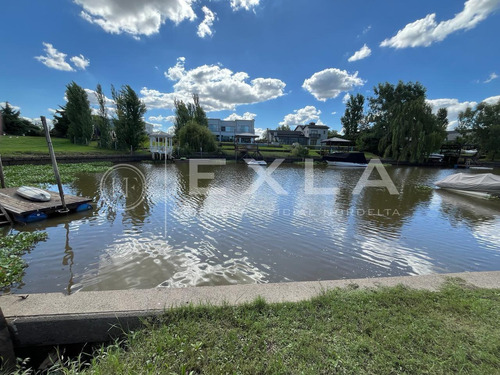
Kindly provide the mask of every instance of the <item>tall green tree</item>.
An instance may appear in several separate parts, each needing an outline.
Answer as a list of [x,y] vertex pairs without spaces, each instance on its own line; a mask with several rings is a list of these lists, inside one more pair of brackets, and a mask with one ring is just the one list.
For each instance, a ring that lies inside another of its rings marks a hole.
[[291,129],[289,125],[285,124],[281,125],[276,128],[276,130],[281,131],[290,131]]
[[54,125],[51,134],[56,137],[65,138],[67,137],[69,128],[70,122],[66,114],[66,106],[59,106],[59,109],[55,113],[53,119],[53,123]]
[[66,92],[66,97],[67,101],[66,108],[66,115],[69,121],[68,137],[72,143],[81,144],[88,144],[92,138],[93,130],[93,123],[90,105],[87,94],[83,88],[77,85],[74,81],[67,85]]
[[175,111],[175,117],[174,124],[175,134],[178,135],[183,126],[192,120],[201,126],[208,127],[208,120],[205,112],[203,108],[201,107],[198,94],[193,94],[193,103],[185,103],[181,100],[174,99]]
[[357,138],[360,125],[364,117],[364,104],[365,100],[364,96],[358,93],[354,96],[351,96],[346,104],[345,114],[341,117],[341,121],[346,138],[353,140]]
[[147,139],[146,132],[146,124],[144,120],[144,115],[147,111],[145,104],[139,98],[136,93],[129,85],[124,85],[118,93],[112,85],[112,97],[116,104],[116,118],[114,121],[116,137],[120,148],[136,150],[140,147],[143,141]]
[[100,139],[99,140],[99,147],[108,149],[112,147],[111,128],[111,124],[106,106],[106,98],[103,92],[102,87],[99,83],[96,88],[95,95],[98,103],[97,124]]
[[459,114],[459,124],[457,128],[460,133],[469,141],[478,144],[482,152],[486,154],[493,160],[500,154],[500,99],[497,103],[491,104],[484,102],[479,103],[475,109],[469,108]]
[[395,86],[389,83],[381,84],[374,88],[375,96],[369,99],[370,104],[369,121],[373,124],[369,132],[370,136],[380,137],[378,141],[378,152],[386,157],[390,157],[399,161],[422,162],[429,154],[437,149],[446,136],[446,126],[443,122],[439,123],[436,115],[432,114],[432,109],[426,102],[426,90],[421,84],[411,82],[405,83],[401,81]]
[[37,136],[41,136],[41,129],[26,118],[22,118],[19,110],[16,111],[7,101],[5,106],[0,108],[1,113],[3,118],[3,132],[10,135],[18,135]]
[[178,139],[181,147],[189,150],[195,152],[199,152],[201,148],[205,152],[211,152],[216,151],[217,147],[214,135],[211,132],[208,127],[200,125],[194,120],[191,120],[181,128],[178,135]]

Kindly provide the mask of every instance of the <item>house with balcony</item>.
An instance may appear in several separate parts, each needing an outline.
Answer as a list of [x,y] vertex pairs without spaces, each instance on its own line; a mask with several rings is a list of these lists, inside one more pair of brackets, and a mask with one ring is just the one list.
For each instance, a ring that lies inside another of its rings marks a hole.
[[208,127],[209,129],[219,142],[228,142],[249,143],[254,143],[254,140],[259,137],[255,135],[254,122],[256,120],[230,120],[212,119],[208,119]]
[[316,125],[314,122],[307,125],[299,125],[295,127],[295,130],[267,130],[267,139],[269,143],[288,145],[295,143],[302,145],[315,146],[320,146],[322,141],[328,139],[328,131],[329,127],[325,125]]
[[308,140],[307,145],[312,146],[319,146],[324,139],[325,141],[328,137],[328,131],[329,127],[325,125],[316,125],[313,121],[307,125],[300,125],[296,126],[295,131],[301,131]]

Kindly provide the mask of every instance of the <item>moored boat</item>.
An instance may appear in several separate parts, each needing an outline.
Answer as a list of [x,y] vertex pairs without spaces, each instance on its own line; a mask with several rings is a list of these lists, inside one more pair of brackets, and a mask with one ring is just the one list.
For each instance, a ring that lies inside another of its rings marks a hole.
[[449,176],[435,183],[436,186],[445,189],[468,195],[481,197],[500,196],[500,176],[491,173],[479,174],[474,174],[458,173]]
[[21,186],[21,187],[17,189],[16,194],[26,199],[36,202],[47,202],[51,200],[51,194],[47,192],[44,190],[34,187],[25,186]]
[[247,159],[243,159],[247,165],[267,165],[267,162],[263,160]]
[[329,164],[327,165],[346,167],[367,167],[368,163],[363,152],[347,152],[345,153],[334,153],[323,157],[323,160]]

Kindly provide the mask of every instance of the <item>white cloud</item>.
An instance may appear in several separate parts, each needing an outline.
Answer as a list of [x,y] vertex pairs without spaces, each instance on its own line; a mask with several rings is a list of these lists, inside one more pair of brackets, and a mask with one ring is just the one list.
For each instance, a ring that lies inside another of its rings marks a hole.
[[488,83],[498,78],[499,76],[494,72],[492,73],[491,73],[488,79],[484,81],[484,83]]
[[315,73],[309,78],[304,81],[302,87],[311,93],[317,100],[324,101],[331,98],[336,98],[341,92],[350,91],[356,86],[362,86],[365,82],[357,76],[358,72],[351,75],[346,71],[335,68],[331,68]]
[[199,24],[197,34],[199,37],[204,38],[207,36],[212,36],[213,34],[212,28],[214,20],[215,20],[216,13],[212,12],[208,7],[204,6],[203,5],[202,10],[203,11],[205,16],[203,21]]
[[257,116],[256,114],[248,112],[246,112],[242,115],[239,115],[235,113],[233,113],[224,119],[225,120],[229,121],[240,120],[254,120]]
[[492,104],[497,104],[500,100],[500,95],[496,96],[495,96],[484,99],[483,102],[484,102],[491,105]]
[[265,130],[266,132],[266,129],[258,128],[254,128],[254,132],[256,136],[257,134],[259,138],[262,138],[262,136],[264,132]]
[[253,10],[259,5],[260,1],[261,0],[231,0],[230,4],[233,11],[239,10],[240,9],[244,9],[248,11]]
[[350,97],[350,94],[348,93],[346,93],[343,98],[342,101],[343,104],[345,104],[349,101]]
[[365,43],[362,48],[354,53],[351,57],[348,58],[348,61],[351,62],[360,60],[365,58],[371,55],[371,50]]
[[194,0],[143,0],[139,1],[135,0],[73,0],[83,8],[81,15],[87,21],[98,25],[104,30],[109,33],[118,34],[126,33],[136,37],[143,35],[147,36],[155,34],[159,32],[161,26],[168,20],[176,24],[186,20],[192,21],[197,18],[192,7]]
[[314,106],[306,106],[306,107],[293,111],[293,113],[288,114],[284,117],[283,121],[278,124],[282,125],[286,125],[290,126],[295,125],[306,124],[310,122],[314,122],[318,124],[318,125],[322,124],[320,117],[321,111]]
[[219,65],[203,65],[190,70],[185,70],[185,58],[180,57],[176,65],[165,72],[165,77],[177,82],[173,85],[174,91],[170,93],[165,93],[145,87],[141,90],[142,99],[149,108],[161,108],[174,109],[174,99],[182,100],[189,103],[192,99],[192,94],[197,93],[200,99],[200,103],[207,112],[223,110],[235,110],[237,105],[256,103],[274,99],[284,95],[285,83],[279,79],[269,78],[256,78],[248,82],[249,76],[246,72],[234,72]]
[[79,56],[75,56],[70,59],[70,60],[74,65],[77,68],[82,70],[86,70],[90,63],[90,60],[86,58],[81,54]]
[[150,121],[161,122],[174,123],[176,116],[174,115],[168,116],[164,116],[161,115],[157,116],[149,116],[148,120]]
[[54,48],[52,44],[43,42],[45,48],[46,56],[37,56],[34,58],[41,62],[48,67],[58,70],[65,71],[74,71],[74,69],[66,60],[67,54],[60,52],[55,48]]
[[464,9],[453,18],[448,20],[437,23],[435,19],[437,14],[429,14],[424,18],[418,20],[408,24],[394,36],[381,42],[380,46],[385,47],[399,48],[416,47],[422,46],[426,47],[436,42],[442,41],[449,35],[460,30],[468,30],[473,28],[487,17],[500,6],[500,0],[467,0],[464,5]]
[[433,112],[436,113],[441,108],[446,108],[448,112],[448,129],[451,130],[455,128],[458,123],[458,116],[459,112],[463,112],[469,107],[475,107],[478,103],[474,101],[469,101],[461,102],[457,99],[442,98],[444,99],[428,99],[427,102],[432,108]]

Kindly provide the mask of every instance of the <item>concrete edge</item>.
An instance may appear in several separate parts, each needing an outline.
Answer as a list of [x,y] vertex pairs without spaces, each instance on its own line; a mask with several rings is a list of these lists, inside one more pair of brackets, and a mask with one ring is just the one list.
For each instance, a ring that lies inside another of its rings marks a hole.
[[6,319],[16,347],[107,341],[122,334],[124,330],[135,329],[140,326],[143,318],[160,314],[167,309],[191,304],[234,305],[251,302],[260,296],[270,303],[295,302],[312,298],[326,290],[345,287],[355,284],[362,288],[403,285],[414,289],[437,290],[449,277],[459,277],[471,286],[483,288],[500,288],[500,271],[499,271],[411,276],[283,283],[267,284],[254,284],[181,288],[159,288],[143,290],[124,290],[114,291],[80,292],[68,296],[60,293],[33,294],[24,299],[19,295],[8,295],[0,297],[0,305]]

